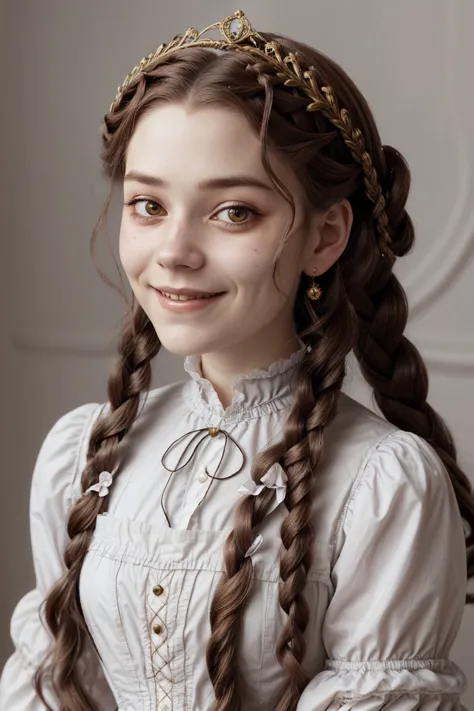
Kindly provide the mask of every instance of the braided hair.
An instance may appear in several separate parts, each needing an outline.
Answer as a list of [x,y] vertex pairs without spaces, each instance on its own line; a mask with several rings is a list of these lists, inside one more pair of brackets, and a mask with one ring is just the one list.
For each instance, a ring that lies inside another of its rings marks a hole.
[[[410,182],[409,168],[398,151],[381,143],[371,111],[358,89],[338,65],[310,47],[286,38],[266,34],[266,39],[276,41],[284,54],[291,53],[324,92],[325,101],[308,111],[308,98],[270,63],[233,52],[218,54],[204,48],[192,47],[170,56],[132,82],[104,120],[102,160],[106,176],[113,182],[123,180],[126,150],[137,121],[146,109],[164,102],[186,102],[196,106],[224,105],[244,115],[261,139],[263,166],[295,214],[294,200],[272,171],[267,158],[267,147],[276,148],[300,178],[308,206],[326,207],[348,198],[355,217],[348,245],[338,261],[320,279],[324,295],[316,305],[306,297],[307,278],[302,275],[294,306],[294,323],[299,337],[311,348],[297,367],[294,404],[286,419],[282,440],[257,455],[252,463],[252,476],[257,482],[274,463],[282,465],[288,478],[285,502],[288,512],[281,526],[281,542],[279,602],[287,617],[277,643],[276,655],[285,673],[282,685],[274,701],[274,711],[294,711],[309,679],[303,668],[309,611],[305,591],[314,537],[311,521],[313,483],[323,451],[325,429],[336,415],[349,352],[353,351],[385,417],[396,426],[424,437],[440,456],[447,468],[465,524],[468,574],[474,576],[474,501],[469,480],[458,466],[453,438],[440,416],[427,404],[428,378],[425,365],[414,345],[403,335],[409,314],[405,294],[392,270],[395,259],[410,251],[414,240],[413,224],[405,209]],[[108,499],[83,495],[71,508],[67,525],[70,541],[64,555],[66,571],[45,600],[45,617],[55,639],[55,646],[36,674],[36,690],[50,711],[42,692],[43,679],[50,673],[60,702],[60,711],[98,711],[92,699],[81,683],[76,665],[89,633],[81,611],[78,589],[79,576],[98,515],[107,509]],[[253,572],[252,557],[244,557],[270,505],[271,492],[265,491],[259,496],[244,497],[237,507],[234,527],[223,548],[225,570],[212,599],[210,615],[211,633],[205,656],[216,699],[212,711],[239,711],[240,705],[238,645],[241,623],[251,591]],[[95,423],[90,439],[86,467],[81,478],[84,493],[104,469],[120,474],[120,444],[138,416],[140,395],[150,388],[151,362],[162,346],[143,308],[133,300],[119,335],[119,356],[108,383],[109,411]],[[91,238],[94,244],[108,208],[110,195]]]

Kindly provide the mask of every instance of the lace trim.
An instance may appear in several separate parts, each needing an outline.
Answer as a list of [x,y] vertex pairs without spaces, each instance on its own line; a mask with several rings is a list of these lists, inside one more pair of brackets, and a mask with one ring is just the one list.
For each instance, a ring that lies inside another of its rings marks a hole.
[[[294,369],[303,358],[307,349],[304,345],[287,358],[281,358],[270,365],[268,369],[256,368],[248,373],[234,375],[231,381],[233,389],[237,391],[233,397],[231,404],[224,410],[217,394],[211,382],[202,376],[200,355],[187,356],[184,363],[184,369],[189,375],[199,388],[199,396],[194,399],[194,405],[198,407],[201,414],[210,410],[222,417],[228,417],[236,414],[241,410],[246,408],[241,407],[246,397],[245,386],[251,381],[259,381],[264,379],[277,378]],[[287,378],[275,383],[275,394],[277,394],[280,386],[282,391]],[[263,400],[259,405],[265,405],[267,401]]]

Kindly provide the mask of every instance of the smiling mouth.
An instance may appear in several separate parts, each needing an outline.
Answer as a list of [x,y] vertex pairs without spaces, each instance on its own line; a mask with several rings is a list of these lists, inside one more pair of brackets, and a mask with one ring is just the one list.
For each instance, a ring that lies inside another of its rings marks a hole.
[[201,295],[195,296],[186,295],[182,294],[171,294],[158,290],[160,294],[171,301],[187,301],[196,300],[209,299],[221,295],[226,292],[220,292]]

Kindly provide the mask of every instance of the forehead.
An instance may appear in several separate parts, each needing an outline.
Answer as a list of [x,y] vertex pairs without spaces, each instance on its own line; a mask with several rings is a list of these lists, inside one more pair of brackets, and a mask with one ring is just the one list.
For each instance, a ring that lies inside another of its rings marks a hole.
[[[126,157],[126,171],[133,170],[162,176],[171,181],[175,179],[203,180],[231,173],[250,174],[272,184],[264,169],[260,156],[261,148],[258,135],[244,116],[236,111],[220,107],[207,107],[196,109],[180,104],[167,104],[163,106],[154,106],[140,117],[128,146]],[[268,154],[271,166],[278,176],[291,189],[297,190],[297,184],[289,168],[270,150]]]

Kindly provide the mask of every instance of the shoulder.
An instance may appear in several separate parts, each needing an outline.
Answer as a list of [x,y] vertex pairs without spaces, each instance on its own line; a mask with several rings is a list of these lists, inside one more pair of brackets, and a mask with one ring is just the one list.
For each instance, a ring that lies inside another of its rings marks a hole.
[[[53,517],[59,514],[63,515],[81,495],[81,476],[86,464],[88,447],[92,429],[97,420],[110,414],[110,402],[99,403],[94,402],[81,405],[67,412],[57,419],[46,434],[37,457],[32,477],[30,495],[30,514],[34,516],[51,513]],[[136,434],[155,430],[153,425],[161,417],[161,413],[177,412],[184,402],[183,387],[186,381],[180,381],[167,385],[140,394],[139,414],[132,426],[130,440],[133,446]]]
[[411,464],[414,458],[432,468],[441,464],[439,457],[431,445],[421,437],[411,432],[403,430],[345,394],[341,393],[340,407],[337,416],[326,429],[325,444],[327,458],[336,460],[339,465],[344,460],[349,464],[353,477],[358,480],[362,477],[365,469],[369,469],[376,463],[381,466],[389,466],[390,462],[409,460]]
[[32,513],[46,509],[52,504],[66,510],[75,498],[75,488],[86,460],[88,441],[93,424],[105,405],[98,403],[88,403],[77,407],[63,414],[52,426],[44,438],[36,460],[32,479],[30,505]]
[[448,472],[436,450],[424,439],[414,433],[398,429],[386,436],[375,446],[361,468],[351,492],[352,496],[377,498],[382,492],[386,500],[392,507],[396,500],[404,505],[418,506],[435,505],[437,498],[449,499],[454,502],[455,496]]
[[[407,521],[409,516],[421,520],[427,518],[434,520],[448,516],[462,539],[462,526],[453,486],[448,472],[436,450],[422,437],[414,433],[400,429],[389,423],[384,427],[378,420],[385,422],[374,413],[366,414],[362,405],[347,407],[360,415],[359,423],[348,429],[357,440],[362,434],[366,442],[362,448],[364,455],[358,462],[357,471],[349,486],[336,526],[336,536],[342,544],[356,520],[359,527],[361,517],[379,527],[384,523],[388,523],[396,518]],[[371,425],[375,427],[375,432],[371,430]]]
[[[44,483],[45,477],[52,485],[56,480],[65,486],[69,485],[71,498],[76,498],[80,493],[80,478],[86,463],[88,446],[91,432],[97,420],[110,414],[111,404],[107,401],[100,403],[88,403],[77,407],[64,414],[53,424],[42,445],[38,458],[35,480],[40,484]],[[140,394],[139,410],[135,421],[132,426],[132,430],[139,429],[151,420],[155,421],[158,413],[162,410],[169,413],[183,401],[182,389],[185,382],[179,381]]]
[[316,484],[320,494],[321,515],[325,512],[332,523],[332,542],[335,555],[341,547],[357,511],[365,511],[369,517],[371,510],[375,518],[382,513],[376,509],[382,502],[388,506],[395,501],[400,505],[426,507],[436,506],[436,498],[442,496],[449,498],[450,505],[454,509],[455,498],[449,476],[439,456],[429,443],[418,435],[400,429],[360,403],[341,392],[340,406],[337,416],[326,429],[320,482]]
[[360,403],[341,392],[337,415],[325,428],[322,458],[316,479],[316,484],[323,509],[333,521],[339,514],[340,510],[369,458],[384,439],[398,431],[396,427]]
[[325,430],[328,446],[336,446],[340,448],[346,441],[352,448],[356,442],[361,452],[365,455],[388,434],[395,432],[399,429],[380,415],[366,407],[341,391],[338,412],[335,418]]
[[350,495],[355,496],[360,488],[364,486],[371,488],[380,483],[387,491],[390,487],[410,489],[415,496],[418,491],[420,496],[426,493],[429,488],[442,485],[449,481],[449,476],[440,457],[433,447],[422,437],[412,432],[400,429],[377,414],[345,395],[342,400],[339,421],[336,425],[336,438],[339,448],[344,446],[342,440],[346,439],[355,452],[359,452],[357,459],[357,473],[351,485]]
[[331,440],[332,446],[352,452],[357,463],[357,470],[352,489],[357,489],[365,479],[379,475],[383,472],[384,481],[388,483],[390,479],[411,481],[414,488],[422,485],[424,479],[426,485],[436,477],[446,480],[447,472],[437,452],[423,437],[399,428],[346,395],[342,395],[340,411],[335,420]]

